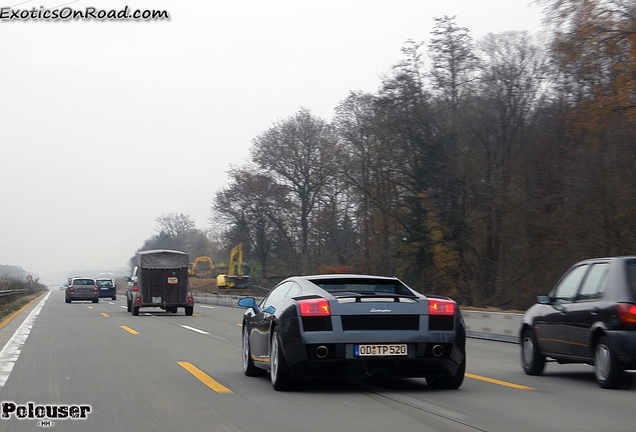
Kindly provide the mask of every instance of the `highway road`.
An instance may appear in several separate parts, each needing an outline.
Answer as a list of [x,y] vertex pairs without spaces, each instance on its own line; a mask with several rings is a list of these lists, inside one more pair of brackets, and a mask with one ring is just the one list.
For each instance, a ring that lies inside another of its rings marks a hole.
[[[45,429],[61,431],[316,431],[633,431],[636,418],[636,386],[613,391],[598,388],[590,366],[548,364],[542,377],[525,376],[519,364],[519,345],[470,338],[467,347],[468,367],[464,383],[459,390],[429,390],[424,379],[358,381],[325,379],[306,382],[299,391],[275,392],[267,377],[251,378],[244,375],[241,367],[240,326],[243,309],[196,304],[194,316],[166,313],[158,309],[143,309],[137,318],[127,312],[123,295],[116,300],[100,299],[100,303],[80,302],[65,304],[63,291],[52,291],[44,298],[36,302],[0,331],[0,342],[4,348],[0,360],[0,431],[41,431]],[[46,411],[64,418],[43,418]]]

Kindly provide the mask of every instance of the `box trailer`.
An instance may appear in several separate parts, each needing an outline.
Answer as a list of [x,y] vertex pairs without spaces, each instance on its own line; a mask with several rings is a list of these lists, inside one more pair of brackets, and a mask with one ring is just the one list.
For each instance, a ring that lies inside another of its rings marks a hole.
[[151,307],[157,307],[176,314],[178,307],[183,307],[186,315],[193,315],[194,303],[188,280],[188,273],[189,257],[185,252],[170,250],[146,250],[136,253],[136,265],[133,269],[131,276],[126,278],[128,285],[126,290],[128,311],[137,317],[140,308]]

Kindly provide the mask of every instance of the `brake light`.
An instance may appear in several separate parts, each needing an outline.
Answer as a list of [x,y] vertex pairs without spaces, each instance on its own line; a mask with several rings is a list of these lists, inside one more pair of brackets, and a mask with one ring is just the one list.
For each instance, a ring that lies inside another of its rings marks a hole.
[[328,300],[321,298],[315,298],[311,299],[298,300],[298,304],[300,309],[300,313],[302,317],[317,316],[330,316],[330,308]]
[[192,296],[188,296],[187,300],[187,304],[189,305],[193,305],[193,298]]
[[428,307],[429,311],[429,315],[455,315],[455,302],[450,300],[438,299],[429,299],[429,305]]
[[636,304],[626,303],[618,303],[618,314],[620,319],[622,323],[630,325],[636,325]]
[[132,290],[134,291],[138,291],[138,287],[136,281],[133,285],[133,286]]

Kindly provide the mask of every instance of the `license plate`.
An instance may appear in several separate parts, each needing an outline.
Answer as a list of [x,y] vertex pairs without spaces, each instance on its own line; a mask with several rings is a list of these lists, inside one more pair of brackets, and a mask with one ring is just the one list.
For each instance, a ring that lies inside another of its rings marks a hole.
[[152,303],[161,303],[161,297],[152,297]]
[[375,344],[377,345],[369,344],[359,345],[354,345],[354,357],[373,356],[406,356],[408,353],[407,344]]
[[168,277],[167,282],[169,284],[178,284],[178,278],[176,277]]

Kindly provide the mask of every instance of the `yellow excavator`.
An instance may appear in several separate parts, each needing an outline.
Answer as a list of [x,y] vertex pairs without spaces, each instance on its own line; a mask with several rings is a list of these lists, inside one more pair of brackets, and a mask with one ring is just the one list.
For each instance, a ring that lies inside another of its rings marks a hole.
[[[189,275],[195,277],[213,277],[213,272],[215,267],[211,258],[207,256],[199,256],[195,258],[195,259],[189,267],[188,272]],[[208,269],[205,269],[205,265],[201,268],[199,273],[197,273],[198,268],[201,263],[207,263]]]
[[221,289],[226,288],[247,288],[250,284],[249,268],[247,263],[243,262],[243,244],[240,243],[232,249],[230,255],[227,274],[222,274],[217,276],[217,288]]

